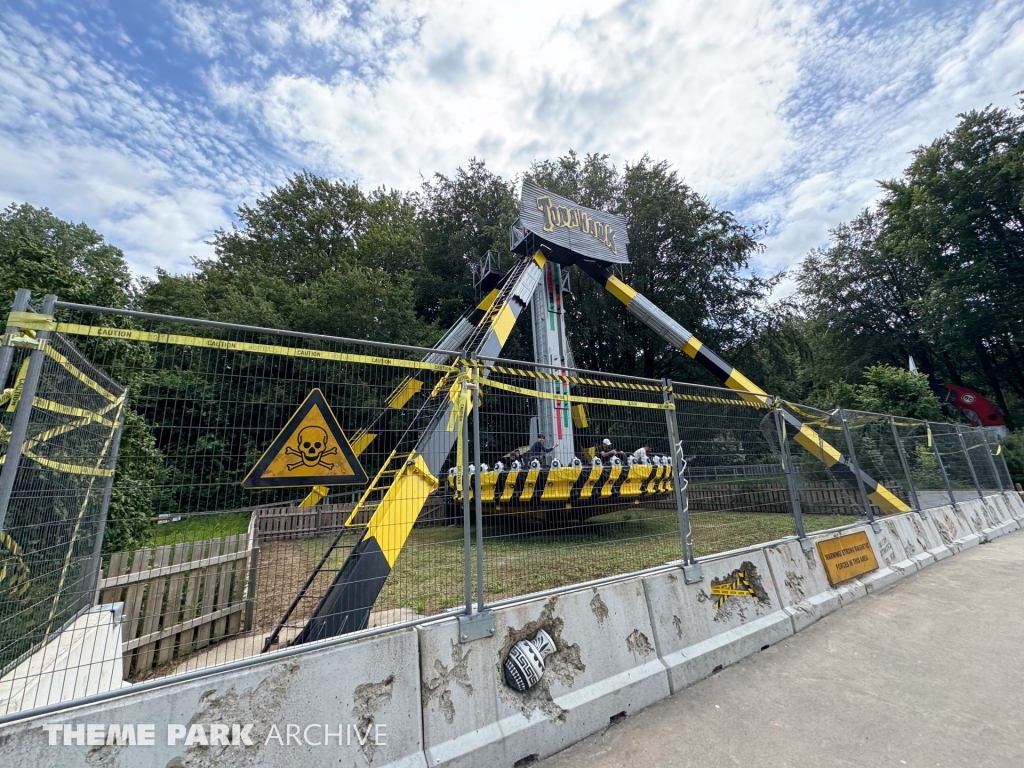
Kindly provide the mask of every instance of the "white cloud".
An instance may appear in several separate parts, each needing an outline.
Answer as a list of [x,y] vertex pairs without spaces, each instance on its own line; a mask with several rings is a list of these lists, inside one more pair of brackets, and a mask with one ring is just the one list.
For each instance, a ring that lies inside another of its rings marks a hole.
[[473,154],[485,156],[492,168],[509,176],[520,172],[535,158],[561,154],[569,148],[610,152],[616,160],[634,159],[644,152],[674,160],[690,182],[705,192],[720,193],[777,169],[788,146],[789,128],[778,111],[798,78],[797,34],[810,18],[798,4],[742,0],[722,6],[654,0],[641,3],[586,2],[495,4],[438,2],[426,12],[418,37],[403,39],[395,56],[402,61],[387,77],[370,81],[350,75],[334,81],[288,72],[249,85],[249,99],[277,141],[295,153],[369,182],[408,187],[436,170],[448,173]]
[[738,0],[720,4],[663,0],[492,3],[431,0],[384,0],[370,4],[335,0],[222,0],[214,5],[169,0],[174,34],[160,34],[171,58],[201,76],[207,91],[154,77],[134,53],[100,54],[96,37],[69,31],[67,39],[12,14],[0,19],[0,150],[7,161],[0,179],[0,200],[27,200],[92,225],[126,250],[136,270],[187,269],[189,255],[209,253],[202,241],[245,203],[299,168],[408,189],[435,171],[449,174],[474,154],[509,178],[524,171],[533,159],[558,156],[568,150],[609,152],[618,164],[645,153],[670,161],[693,187],[750,222],[768,222],[772,230],[759,268],[771,270],[792,265],[826,238],[828,228],[850,218],[879,196],[875,180],[899,174],[911,149],[953,126],[957,112],[994,102],[1007,107],[1024,84],[1024,7],[1001,1],[914,14],[883,2],[815,4],[793,0]]
[[14,15],[0,22],[0,157],[5,158],[0,181],[0,204],[23,202],[50,208],[60,217],[88,223],[124,250],[135,271],[152,275],[157,266],[180,271],[189,268],[192,255],[210,255],[204,240],[228,221],[235,206],[270,184],[269,173],[246,163],[242,137],[202,112],[188,113],[160,101],[111,65],[100,61],[89,52],[35,28]]
[[[776,191],[749,205],[746,216],[772,222],[774,231],[760,265],[772,269],[794,266],[811,248],[826,244],[828,230],[876,202],[882,195],[876,181],[898,177],[911,160],[910,152],[955,126],[957,114],[989,105],[1015,107],[1014,93],[1024,87],[1024,7],[1011,2],[997,2],[982,10],[967,5],[944,17],[920,16],[887,30],[871,29],[846,37],[832,27],[818,28],[805,48],[803,87],[828,106],[817,113],[802,103],[794,106],[794,146],[800,157],[788,157]],[[783,295],[794,286],[788,281],[776,294]],[[800,111],[806,107],[813,120]]]

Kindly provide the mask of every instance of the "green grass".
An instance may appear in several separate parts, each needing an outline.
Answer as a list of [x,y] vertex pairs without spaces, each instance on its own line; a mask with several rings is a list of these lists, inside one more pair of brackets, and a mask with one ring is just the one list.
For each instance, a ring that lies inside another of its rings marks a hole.
[[185,542],[199,541],[244,533],[248,530],[249,513],[207,514],[187,516],[180,521],[161,525],[153,524],[146,546],[154,547]]
[[[527,529],[522,520],[506,520],[502,526],[487,523],[483,528],[486,601],[491,602],[654,567],[682,559],[677,517],[674,509],[635,508],[602,515],[576,525],[565,524],[560,530]],[[377,610],[410,609],[420,615],[431,615],[463,605],[463,528],[426,526],[414,528],[373,609]],[[273,626],[333,540],[333,535],[316,538],[265,543],[261,548],[261,562],[259,623]],[[754,545],[796,534],[791,515],[767,513],[691,512],[695,551],[698,557]],[[204,515],[153,528],[149,547],[244,533],[249,521],[245,512],[216,515]],[[344,536],[328,560],[301,613],[308,612],[344,562],[357,536]],[[808,515],[804,518],[808,533],[857,521],[852,516]],[[476,528],[470,530],[475,545]]]
[[[657,566],[682,558],[675,510],[641,509],[601,515],[571,529],[514,533],[487,524],[484,528],[484,556],[486,600],[490,602]],[[410,608],[424,616],[463,605],[463,529],[454,527],[422,527],[413,530],[375,606],[375,610]],[[792,516],[782,514],[692,513],[691,518],[696,554],[702,556],[770,541],[796,534]],[[807,515],[804,524],[808,533],[857,521],[851,516]],[[330,537],[292,542],[303,551],[310,567],[317,562],[331,541]],[[329,558],[326,568],[333,571],[340,567],[356,537],[352,537]],[[475,545],[476,529],[472,529],[472,539]]]

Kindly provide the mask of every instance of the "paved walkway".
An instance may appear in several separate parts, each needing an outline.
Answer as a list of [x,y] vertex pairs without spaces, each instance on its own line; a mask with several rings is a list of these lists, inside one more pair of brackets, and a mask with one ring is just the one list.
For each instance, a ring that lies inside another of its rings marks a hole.
[[750,768],[843,766],[913,768],[944,766],[1024,766],[1024,532],[1015,532],[945,560],[903,580],[881,595],[858,600],[786,641],[740,663],[538,764],[547,768],[610,768],[614,766],[744,766]]

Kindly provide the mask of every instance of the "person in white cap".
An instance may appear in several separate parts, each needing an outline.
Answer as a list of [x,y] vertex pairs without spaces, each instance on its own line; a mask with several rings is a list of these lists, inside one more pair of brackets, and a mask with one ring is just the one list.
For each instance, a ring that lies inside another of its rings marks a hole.
[[604,438],[597,449],[597,455],[599,456],[603,463],[610,463],[612,457],[620,457],[620,452],[616,449],[615,449],[610,439]]

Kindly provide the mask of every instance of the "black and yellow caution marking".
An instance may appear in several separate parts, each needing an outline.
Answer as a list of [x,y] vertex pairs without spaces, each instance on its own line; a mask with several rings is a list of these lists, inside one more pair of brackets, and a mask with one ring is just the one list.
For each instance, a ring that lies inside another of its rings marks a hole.
[[[501,472],[491,471],[481,473],[481,503],[498,511],[562,502],[565,508],[597,500],[619,500],[638,501],[644,498],[660,496],[672,492],[672,467],[668,465],[636,464],[632,465],[607,465],[514,470]],[[449,476],[449,485],[457,501],[462,499],[461,478]],[[471,482],[469,491],[471,499],[475,492]]]
[[567,384],[585,385],[641,391],[660,392],[665,388],[656,384],[647,384],[614,380],[606,380],[570,375],[557,374],[529,369],[516,368],[500,365],[487,365],[488,370],[502,374],[541,380],[547,380]]
[[365,484],[368,479],[339,423],[330,408],[321,390],[317,388],[312,390],[273,441],[243,481],[242,486],[247,489]]
[[714,603],[716,609],[720,609],[729,597],[733,597],[750,598],[756,601],[760,600],[743,571],[738,571],[733,580],[718,584],[712,584],[710,589],[711,595],[717,598]]

